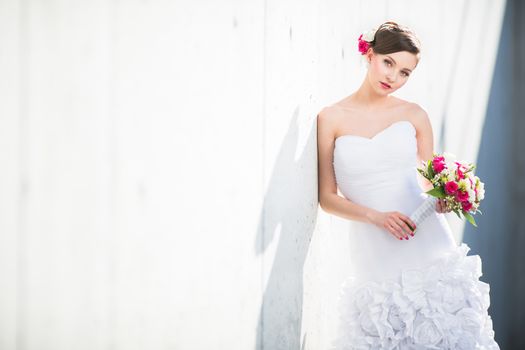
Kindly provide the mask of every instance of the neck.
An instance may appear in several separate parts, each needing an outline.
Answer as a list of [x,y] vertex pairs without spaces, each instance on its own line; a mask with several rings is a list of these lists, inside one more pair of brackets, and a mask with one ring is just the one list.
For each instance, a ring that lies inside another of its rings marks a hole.
[[388,94],[384,95],[379,94],[373,89],[366,77],[363,82],[359,88],[355,93],[355,98],[359,103],[363,105],[371,108],[386,104],[391,98]]

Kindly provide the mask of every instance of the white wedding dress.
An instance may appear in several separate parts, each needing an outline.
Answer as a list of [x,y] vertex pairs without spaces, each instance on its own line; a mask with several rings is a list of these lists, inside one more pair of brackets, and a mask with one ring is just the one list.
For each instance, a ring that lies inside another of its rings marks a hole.
[[[354,272],[346,278],[340,289],[337,304],[337,335],[330,343],[333,350],[354,349],[500,349],[494,338],[492,319],[488,313],[490,285],[478,279],[482,274],[482,265],[479,255],[466,255],[470,248],[464,243],[457,245],[444,215],[435,211],[432,215],[419,225],[414,236],[406,240],[399,240],[387,231],[371,224],[355,221],[349,234],[350,244],[350,257]],[[335,140],[333,164],[338,187],[344,197],[356,203],[382,211],[398,211],[409,216],[427,196],[418,184],[416,130],[410,121],[402,120],[394,123],[371,138],[354,135],[342,135]]]

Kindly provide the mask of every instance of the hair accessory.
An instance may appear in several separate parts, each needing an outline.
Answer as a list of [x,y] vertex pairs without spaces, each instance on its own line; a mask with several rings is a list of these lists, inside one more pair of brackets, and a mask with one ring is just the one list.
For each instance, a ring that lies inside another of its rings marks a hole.
[[376,30],[378,29],[374,28],[360,35],[358,39],[358,47],[359,53],[360,51],[362,55],[366,54],[367,51],[370,46],[370,42],[374,41]]

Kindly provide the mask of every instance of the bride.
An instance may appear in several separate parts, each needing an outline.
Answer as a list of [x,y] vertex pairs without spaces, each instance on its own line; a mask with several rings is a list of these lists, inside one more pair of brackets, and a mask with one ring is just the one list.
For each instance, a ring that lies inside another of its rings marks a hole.
[[420,44],[415,34],[407,27],[388,21],[359,39],[359,50],[368,63],[367,74],[359,89],[347,97],[321,110],[317,117],[319,202],[324,211],[353,221],[349,235],[351,260],[354,273],[346,278],[339,291],[337,323],[337,336],[331,342],[332,349],[499,349],[488,310],[490,304],[489,285],[478,278],[482,275],[480,255],[466,255],[470,248],[464,243],[456,244],[444,213],[449,211],[441,200],[436,203],[435,212],[417,226],[409,216],[425,199],[432,184],[421,177],[415,169],[421,162],[433,158],[433,131],[428,115],[418,104],[395,97],[390,94],[402,87],[413,73],[420,58]]

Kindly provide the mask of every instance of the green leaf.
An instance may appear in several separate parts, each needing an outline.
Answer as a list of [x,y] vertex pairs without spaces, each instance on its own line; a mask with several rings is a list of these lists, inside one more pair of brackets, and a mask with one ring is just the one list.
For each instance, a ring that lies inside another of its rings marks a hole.
[[457,209],[454,209],[453,212],[457,215],[460,220],[461,218],[461,217]]
[[463,211],[463,214],[469,223],[470,222],[473,226],[477,227],[477,225],[472,215],[469,213],[465,211]]
[[446,195],[443,188],[441,187],[436,187],[426,192],[428,194],[438,198],[445,198],[446,196]]
[[427,170],[428,174],[430,178],[433,178],[435,175],[432,165],[432,161],[430,160],[428,161]]
[[477,167],[474,165],[470,165],[470,166],[465,172],[464,170],[464,174],[471,172],[473,172],[473,170]]

